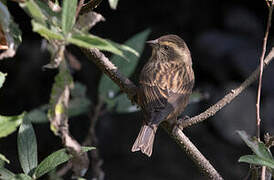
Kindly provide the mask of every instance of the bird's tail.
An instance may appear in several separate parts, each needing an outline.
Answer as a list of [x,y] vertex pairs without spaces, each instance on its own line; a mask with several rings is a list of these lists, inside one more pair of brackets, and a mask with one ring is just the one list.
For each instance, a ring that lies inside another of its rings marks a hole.
[[141,150],[141,152],[145,154],[150,157],[152,153],[153,146],[155,134],[157,129],[157,125],[147,126],[149,125],[143,125],[140,131],[136,140],[135,141],[131,150],[133,152]]

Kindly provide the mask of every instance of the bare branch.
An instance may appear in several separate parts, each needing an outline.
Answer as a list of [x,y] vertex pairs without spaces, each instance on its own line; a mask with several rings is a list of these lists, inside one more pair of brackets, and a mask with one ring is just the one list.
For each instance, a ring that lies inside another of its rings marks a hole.
[[260,59],[260,69],[259,78],[257,94],[256,111],[256,135],[258,140],[260,140],[260,124],[261,120],[260,115],[260,104],[261,92],[262,84],[263,66],[263,61],[265,56],[267,43],[269,32],[271,26],[271,22],[273,9],[273,3],[270,4],[272,5],[268,8],[269,10],[267,25],[265,35],[263,40],[263,44],[262,53]]
[[94,110],[93,114],[92,116],[90,112],[89,118],[90,120],[89,130],[88,134],[83,143],[84,146],[94,146],[97,148],[92,151],[89,152],[89,153],[91,157],[91,164],[92,168],[91,169],[92,175],[92,179],[103,180],[105,175],[103,170],[102,169],[103,160],[100,158],[98,146],[98,141],[95,130],[96,125],[98,120],[101,113],[101,111],[103,104],[103,102],[100,98],[99,101],[95,107]]
[[102,71],[119,86],[121,90],[127,94],[132,101],[134,101],[134,97],[136,94],[136,89],[137,87],[127,78],[123,76],[115,65],[101,52],[97,49],[96,48],[88,49],[84,49],[83,47],[82,51],[86,54],[86,56],[94,62]]
[[[137,87],[127,78],[122,75],[121,74],[118,70],[116,66],[102,53],[97,49],[82,49],[83,51],[89,59],[93,60],[94,63],[107,75],[125,92],[132,101],[134,101],[134,96],[136,95],[136,91]],[[198,150],[184,134],[178,128],[173,131],[172,130],[169,126],[162,126],[176,141],[187,153],[187,154],[203,172],[209,179],[222,179],[222,178],[214,168]],[[172,135],[173,133],[174,131],[174,135]]]
[[78,6],[76,12],[76,16],[75,17],[77,18],[84,4],[84,0],[80,0],[78,4]]
[[[214,115],[226,105],[228,104],[235,98],[244,90],[257,79],[259,75],[260,67],[256,67],[258,68],[237,88],[233,89],[224,97],[215,104],[202,113],[187,120],[183,121],[181,125],[180,124],[180,128],[185,128],[201,122]],[[274,56],[274,48],[272,48],[272,49],[264,61],[264,68],[268,66],[268,65],[272,60]]]
[[79,13],[80,15],[83,14],[90,12],[98,6],[102,1],[103,0],[91,0],[87,3],[83,5],[85,6],[82,7],[80,12]]
[[89,160],[86,152],[82,153],[81,146],[71,135],[69,132],[68,115],[67,110],[68,112],[68,107],[70,94],[71,78],[70,74],[69,74],[67,65],[64,58],[64,45],[61,51],[60,56],[61,60],[59,68],[59,74],[56,76],[54,85],[53,86],[51,95],[50,100],[49,119],[51,123],[51,128],[53,132],[61,138],[64,146],[66,147],[70,154],[74,157],[70,160],[72,164],[72,167],[75,177],[82,176],[86,173],[89,164]]
[[194,162],[204,175],[208,177],[208,179],[220,180],[224,179],[221,176],[214,168],[210,163],[196,147],[182,131],[176,126],[172,129],[168,123],[163,123],[161,124],[167,132],[186,153]]
[[[266,30],[264,38],[263,43],[262,53],[260,59],[260,69],[258,87],[257,94],[256,111],[256,135],[259,142],[260,140],[260,125],[261,121],[260,114],[260,106],[261,92],[262,84],[263,66],[263,62],[265,55],[267,43],[269,32],[271,25],[272,15],[273,9],[273,5],[274,1],[272,1],[271,6],[266,0],[268,8],[268,18]],[[261,180],[265,180],[266,168],[265,166],[262,166],[261,175]]]

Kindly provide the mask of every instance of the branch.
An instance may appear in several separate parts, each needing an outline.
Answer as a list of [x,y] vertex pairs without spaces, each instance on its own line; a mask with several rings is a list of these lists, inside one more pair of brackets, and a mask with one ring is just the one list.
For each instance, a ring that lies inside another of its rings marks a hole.
[[265,35],[263,40],[263,44],[262,53],[260,59],[260,67],[259,78],[257,94],[256,111],[256,135],[258,140],[260,140],[260,124],[261,120],[260,115],[260,106],[261,92],[262,84],[263,66],[263,61],[265,56],[267,43],[269,32],[270,26],[271,28],[271,23],[273,8],[273,1],[269,7],[268,10],[269,10],[268,17],[267,25]]
[[[236,88],[231,90],[225,97],[220,100],[215,104],[202,113],[187,120],[183,121],[181,125],[180,126],[181,129],[184,128],[188,127],[201,122],[214,115],[226,105],[228,104],[235,98],[244,90],[257,79],[259,75],[260,67],[256,67],[258,68],[243,82],[240,86]],[[272,48],[272,49],[264,61],[264,68],[266,68],[272,60],[274,56],[274,48]]]
[[88,3],[84,4],[79,12],[80,15],[85,14],[90,12],[98,6],[102,1],[103,0],[90,0]]
[[77,18],[81,10],[84,5],[84,0],[80,0],[78,4],[78,7],[77,8],[75,17]]
[[[52,88],[50,100],[49,118],[51,125],[51,130],[62,139],[63,144],[69,152],[73,157],[70,161],[72,166],[73,171],[75,176],[83,176],[86,172],[88,168],[89,162],[88,155],[87,157],[87,152],[82,153],[81,149],[81,145],[71,136],[69,131],[68,116],[68,108],[70,93],[70,88],[72,81],[72,79],[69,72],[68,67],[65,61],[64,56],[65,46],[61,46],[58,58],[62,59],[59,66],[59,72],[55,78],[55,82]],[[70,164],[64,169],[60,174],[70,167]]]
[[218,180],[222,180],[223,179],[219,173],[218,173],[210,163],[196,147],[182,131],[176,126],[172,129],[168,123],[161,123],[162,126],[166,131],[186,153],[194,162],[201,172],[210,179]]
[[[134,101],[134,96],[136,95],[136,91],[137,87],[127,78],[122,75],[121,74],[117,68],[104,54],[97,49],[93,48],[94,49],[82,49],[82,50],[86,55],[89,59],[90,59],[110,78],[125,92],[132,101]],[[222,179],[222,178],[214,168],[198,150],[184,134],[176,126],[174,131],[168,126],[163,125],[163,128],[167,131],[169,135],[171,135],[187,154],[203,172],[209,179]]]
[[84,146],[93,146],[97,148],[89,152],[91,157],[91,165],[92,169],[91,171],[92,179],[100,180],[104,180],[105,175],[103,170],[102,169],[103,160],[100,158],[98,146],[98,141],[95,130],[96,125],[98,120],[101,113],[101,110],[103,105],[103,101],[99,98],[97,105],[94,107],[94,111],[92,116],[90,111],[89,116],[90,122],[88,134],[85,139],[83,143]]
[[134,97],[136,94],[136,89],[137,87],[127,78],[123,76],[115,65],[101,52],[98,49],[94,48],[90,49],[86,49],[82,48],[81,50],[85,53],[85,55],[95,63],[100,69],[103,72],[120,87],[121,90],[127,94],[130,99],[134,102]]

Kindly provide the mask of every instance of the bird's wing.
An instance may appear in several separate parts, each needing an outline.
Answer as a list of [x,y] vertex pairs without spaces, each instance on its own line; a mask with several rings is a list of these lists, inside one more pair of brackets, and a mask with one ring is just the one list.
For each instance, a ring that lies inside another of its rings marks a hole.
[[[178,65],[174,65],[169,68],[159,68],[155,71],[150,73],[142,73],[140,80],[141,95],[143,100],[142,101],[143,106],[149,116],[150,121],[154,123],[159,123],[162,121],[171,113],[180,101],[181,103],[183,99],[190,94],[193,86],[194,80],[190,78],[188,70],[185,66]],[[192,70],[190,68],[191,72],[192,74]]]

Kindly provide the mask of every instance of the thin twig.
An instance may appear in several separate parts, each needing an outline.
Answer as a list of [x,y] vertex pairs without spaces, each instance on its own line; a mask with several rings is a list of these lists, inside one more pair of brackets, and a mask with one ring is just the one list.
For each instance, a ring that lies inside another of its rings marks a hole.
[[100,98],[99,100],[93,111],[93,115],[91,116],[90,114],[90,125],[89,129],[88,134],[83,142],[83,144],[84,146],[91,145],[92,141],[92,137],[94,136],[94,127],[96,124],[98,120],[101,110],[101,109],[103,105],[103,102]]
[[[273,5],[274,1],[272,1],[271,6],[268,2],[268,0],[266,0],[268,8],[268,18],[267,25],[263,42],[262,53],[260,59],[260,69],[258,87],[257,93],[256,112],[256,136],[259,142],[260,140],[260,125],[261,121],[260,112],[260,104],[262,83],[263,67],[263,62],[265,55],[267,43],[269,32],[271,25],[272,15],[273,9]],[[261,173],[261,180],[265,180],[266,168],[265,166],[262,166]]]
[[[257,79],[259,75],[260,67],[257,67],[255,71],[238,87],[232,90],[220,100],[215,104],[202,113],[201,113],[198,115],[184,121],[182,123],[180,126],[180,128],[185,128],[201,122],[214,115],[226,105],[228,104],[235,98],[244,90]],[[267,56],[264,61],[264,68],[267,67],[272,60],[274,56],[274,48],[272,48],[272,49]]]
[[76,12],[76,16],[75,17],[77,18],[84,4],[84,1],[86,0],[80,0],[78,4],[78,6]]
[[79,13],[80,15],[91,12],[91,11],[97,7],[102,1],[103,0],[91,0],[87,3],[83,5],[85,6],[82,7],[80,12]]
[[261,90],[262,84],[263,66],[263,62],[265,55],[267,43],[269,32],[270,26],[271,28],[271,23],[273,8],[273,1],[268,9],[269,10],[268,17],[267,25],[263,42],[262,53],[260,59],[260,69],[259,78],[257,94],[256,111],[256,136],[259,141],[260,139],[260,124],[261,120],[260,115],[260,108]]
[[[77,140],[72,137],[69,131],[68,116],[67,112],[68,108],[70,93],[70,87],[71,81],[70,76],[65,73],[68,73],[68,67],[64,58],[64,53],[65,47],[61,46],[60,55],[61,61],[59,67],[59,73],[56,78],[56,82],[53,87],[50,100],[51,108],[49,111],[51,115],[49,117],[50,123],[51,121],[51,126],[56,135],[58,135],[62,140],[63,144],[71,155],[74,157],[70,160],[72,164],[72,168],[75,176],[83,176],[86,172],[88,168],[89,164],[89,160],[86,152],[82,153],[81,146],[77,141]],[[63,111],[56,111],[57,106]],[[61,82],[62,85],[56,84]],[[63,78],[60,80],[60,76]]]
[[84,146],[92,146],[96,147],[96,149],[92,151],[89,152],[89,153],[91,157],[91,163],[92,179],[101,180],[103,180],[105,175],[104,172],[101,167],[103,163],[103,160],[100,158],[98,146],[98,141],[95,130],[95,127],[99,118],[103,104],[103,101],[99,98],[98,102],[93,111],[93,115],[89,114],[90,124],[88,134],[85,139],[83,143]]

